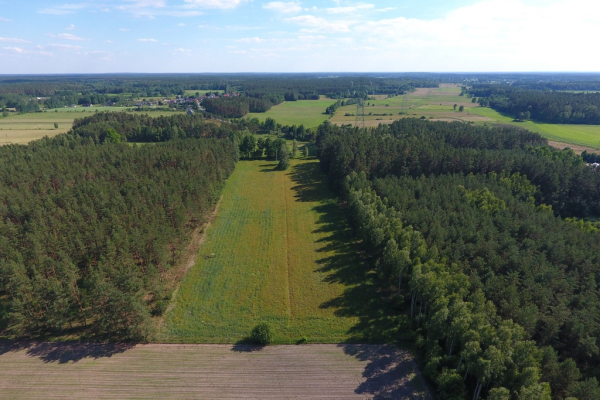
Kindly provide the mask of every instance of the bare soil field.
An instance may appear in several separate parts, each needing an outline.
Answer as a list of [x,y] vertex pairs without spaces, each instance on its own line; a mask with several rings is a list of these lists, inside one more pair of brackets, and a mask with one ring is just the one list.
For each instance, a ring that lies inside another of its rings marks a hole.
[[391,346],[379,345],[309,345],[256,347],[252,346],[210,345],[177,345],[155,344],[133,346],[74,343],[31,343],[18,345],[0,342],[0,396],[4,399],[251,399],[378,399],[424,399],[430,397],[414,362],[408,353]]

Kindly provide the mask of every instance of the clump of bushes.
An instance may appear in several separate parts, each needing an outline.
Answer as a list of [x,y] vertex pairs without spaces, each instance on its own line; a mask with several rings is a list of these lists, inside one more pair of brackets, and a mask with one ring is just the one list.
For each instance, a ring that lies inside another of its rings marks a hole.
[[260,323],[254,327],[251,333],[251,340],[255,343],[264,346],[270,344],[273,339],[273,335],[270,328],[268,324],[264,323]]

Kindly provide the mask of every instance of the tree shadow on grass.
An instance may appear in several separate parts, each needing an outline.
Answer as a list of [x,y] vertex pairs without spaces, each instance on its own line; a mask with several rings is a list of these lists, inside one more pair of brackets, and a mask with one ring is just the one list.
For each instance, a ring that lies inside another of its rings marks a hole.
[[337,283],[347,286],[343,294],[320,305],[321,308],[332,308],[337,316],[358,318],[358,323],[350,329],[348,343],[395,343],[406,339],[404,333],[406,325],[397,300],[392,292],[380,289],[368,255],[360,253],[360,244],[355,241],[342,210],[325,182],[324,174],[320,171],[318,163],[305,163],[294,166],[291,173],[291,178],[297,184],[292,188],[297,201],[317,202],[313,209],[318,216],[317,223],[318,227],[313,233],[323,233],[327,235],[317,241],[318,247],[317,252],[328,254],[317,260],[318,271],[326,274],[324,281],[330,283]]
[[28,356],[37,357],[47,363],[57,362],[60,363],[77,362],[85,358],[93,358],[95,359],[108,357],[122,353],[133,348],[135,345],[131,343],[100,343],[66,342],[57,343],[47,342],[22,342],[2,341],[0,344],[0,355],[7,353],[26,350]]
[[365,345],[345,344],[340,346],[346,354],[368,363],[363,373],[364,380],[356,389],[354,393],[368,395],[374,400],[403,399],[427,399],[431,398],[423,380],[418,373],[417,367],[409,353],[394,346],[386,345]]
[[356,388],[356,393],[373,395],[373,399],[421,398],[411,380],[417,368],[408,353],[393,346],[377,346],[359,345],[355,343],[384,343],[405,344],[412,336],[412,329],[404,311],[404,305],[398,299],[393,290],[384,289],[372,267],[373,263],[368,254],[360,253],[360,243],[356,242],[352,231],[348,226],[344,213],[326,184],[324,175],[319,169],[319,163],[305,163],[294,166],[290,175],[296,185],[292,188],[297,201],[316,202],[314,209],[318,217],[317,222],[318,227],[313,233],[322,233],[326,236],[317,241],[318,247],[317,251],[324,256],[317,260],[318,267],[316,271],[325,274],[324,282],[343,284],[346,288],[342,294],[320,305],[324,309],[333,309],[335,315],[342,317],[355,318],[357,323],[349,329],[346,344],[341,345],[346,353],[370,362],[362,375],[367,379]]

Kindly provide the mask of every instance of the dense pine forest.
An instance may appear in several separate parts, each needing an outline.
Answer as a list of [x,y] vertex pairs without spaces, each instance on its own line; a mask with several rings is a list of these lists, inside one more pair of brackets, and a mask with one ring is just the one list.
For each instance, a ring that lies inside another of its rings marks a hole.
[[[155,119],[124,114],[99,114],[77,122],[71,133],[33,142],[26,146],[7,146],[0,148],[0,190],[2,199],[0,230],[0,325],[8,334],[16,337],[61,334],[72,331],[92,337],[116,340],[145,340],[151,335],[150,314],[159,315],[164,311],[171,293],[165,290],[164,281],[182,248],[188,244],[191,230],[203,223],[218,201],[223,183],[233,170],[237,159],[237,149],[230,137],[219,127],[187,116]],[[127,140],[164,141],[153,145],[133,145],[119,142]]]
[[530,119],[542,122],[568,124],[600,124],[600,93],[576,93],[531,89],[501,85],[475,85],[468,90],[470,94],[478,99],[479,104],[490,107],[513,116],[518,119]]
[[383,295],[399,301],[412,323],[416,343],[424,363],[424,372],[435,385],[440,398],[537,399],[575,397],[579,399],[597,399],[600,395],[598,385],[600,358],[598,339],[600,335],[598,281],[600,274],[600,234],[596,226],[577,217],[599,217],[600,176],[570,150],[561,151],[550,149],[539,135],[514,129],[494,129],[457,123],[433,122],[406,119],[368,130],[324,124],[318,130],[317,147],[322,167],[345,200],[349,218],[371,267],[377,274]]

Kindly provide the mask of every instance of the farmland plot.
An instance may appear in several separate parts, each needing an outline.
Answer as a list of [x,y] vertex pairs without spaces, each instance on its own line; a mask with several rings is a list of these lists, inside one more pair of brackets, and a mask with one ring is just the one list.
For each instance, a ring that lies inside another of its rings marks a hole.
[[255,324],[265,321],[271,325],[275,333],[275,342],[283,344],[295,343],[305,337],[311,342],[324,343],[338,343],[348,339],[350,328],[358,323],[358,319],[352,315],[341,315],[330,302],[343,295],[348,287],[331,276],[328,267],[333,260],[350,265],[358,263],[359,258],[353,250],[343,217],[326,184],[315,160],[293,160],[289,171],[277,171],[275,162],[257,161],[241,161],[227,183],[216,220],[210,229],[196,262],[182,283],[166,316],[160,340],[170,342],[203,343],[235,343],[246,338]]

